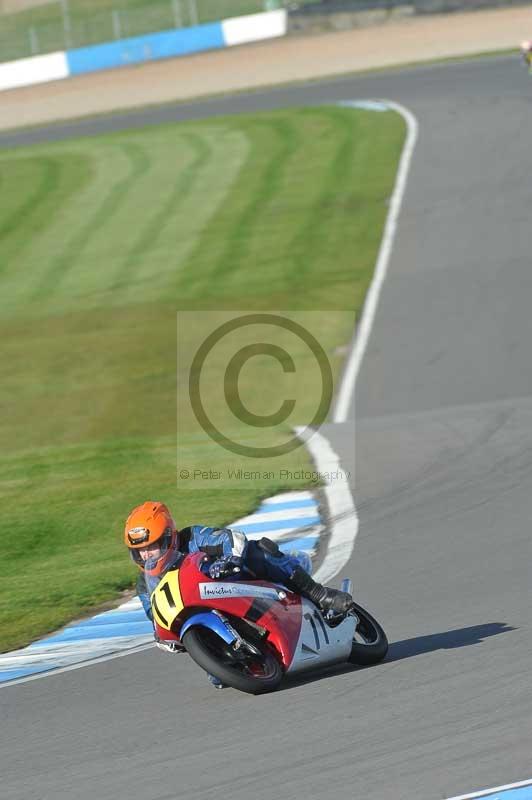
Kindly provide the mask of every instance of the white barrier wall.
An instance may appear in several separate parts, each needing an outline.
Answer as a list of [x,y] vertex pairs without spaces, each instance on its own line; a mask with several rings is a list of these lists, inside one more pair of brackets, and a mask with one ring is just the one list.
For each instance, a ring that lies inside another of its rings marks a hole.
[[284,36],[287,30],[287,12],[284,8],[279,10],[229,19],[222,21],[222,28],[226,46],[232,46],[260,40]]
[[69,76],[66,53],[58,52],[45,55],[28,58],[0,64],[0,90],[8,89],[65,78]]

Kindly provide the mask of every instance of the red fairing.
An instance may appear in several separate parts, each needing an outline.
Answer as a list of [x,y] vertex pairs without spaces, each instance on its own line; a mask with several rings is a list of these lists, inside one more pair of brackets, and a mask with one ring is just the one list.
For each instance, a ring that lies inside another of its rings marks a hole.
[[[302,623],[302,605],[299,596],[283,588],[286,593],[286,600],[258,598],[251,596],[223,598],[219,597],[210,597],[204,600],[200,595],[199,583],[207,584],[234,583],[229,578],[222,581],[215,581],[199,569],[204,556],[201,552],[187,557],[180,568],[179,575],[180,592],[185,608],[201,607],[219,610],[221,612],[253,622],[269,631],[267,640],[278,652],[286,670],[293,659]],[[241,579],[237,583],[257,587],[277,588],[274,584],[264,581]],[[161,638],[178,638],[174,635],[168,637],[168,631],[161,631]]]
[[163,641],[168,640],[180,642],[179,636],[175,633],[166,629],[161,627],[155,620],[153,620],[154,624],[155,635],[159,639]]
[[[288,592],[285,600],[276,602],[260,619],[256,620],[257,624],[267,629],[269,633],[267,639],[270,644],[279,652],[285,669],[289,667],[293,659],[301,628],[302,620],[302,606],[300,596]],[[272,585],[266,583],[262,585]]]

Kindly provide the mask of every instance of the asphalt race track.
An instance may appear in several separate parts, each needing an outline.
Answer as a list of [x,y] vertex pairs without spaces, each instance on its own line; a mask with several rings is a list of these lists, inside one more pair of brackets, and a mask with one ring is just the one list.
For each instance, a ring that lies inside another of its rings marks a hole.
[[[172,656],[153,650],[1,690],[0,795],[7,800],[122,800],[293,798],[310,800],[343,797],[371,800],[439,799],[532,777],[532,694],[530,690],[531,638],[532,372],[530,368],[532,276],[531,138],[532,82],[516,59],[498,58],[399,71],[238,96],[0,136],[0,145],[100,131],[111,127],[353,98],[389,98],[414,111],[421,127],[390,266],[356,391],[356,498],[361,524],[352,562],[344,570],[355,579],[356,597],[382,621],[392,644],[387,662],[371,669],[342,668],[289,685],[277,694],[255,698],[230,690],[215,692],[187,656]],[[325,427],[347,466],[354,460],[354,407],[350,424]]]

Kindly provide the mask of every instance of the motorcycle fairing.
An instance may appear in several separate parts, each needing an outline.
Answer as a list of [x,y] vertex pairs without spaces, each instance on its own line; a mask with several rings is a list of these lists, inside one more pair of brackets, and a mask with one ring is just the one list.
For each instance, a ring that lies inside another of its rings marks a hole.
[[151,599],[156,631],[161,638],[180,639],[186,619],[186,611],[200,611],[202,607],[219,611],[223,614],[241,618],[257,625],[267,631],[267,640],[278,653],[286,670],[293,661],[302,628],[302,606],[300,597],[284,588],[264,581],[246,582],[249,587],[248,594],[226,597],[210,597],[203,599],[200,593],[200,585],[221,586],[224,582],[211,580],[201,569],[204,554],[190,554],[181,564],[179,569],[174,569],[165,575],[152,593]]
[[347,660],[351,651],[353,639],[357,622],[355,617],[349,615],[341,623],[334,627],[329,626],[316,606],[302,597],[302,619],[300,631],[297,643],[294,649],[293,657],[288,666],[287,671],[291,673]]
[[180,632],[181,637],[185,634],[188,629],[198,625],[209,628],[222,638],[228,644],[232,644],[236,639],[235,635],[229,628],[221,617],[212,611],[204,611],[189,617],[183,625]]

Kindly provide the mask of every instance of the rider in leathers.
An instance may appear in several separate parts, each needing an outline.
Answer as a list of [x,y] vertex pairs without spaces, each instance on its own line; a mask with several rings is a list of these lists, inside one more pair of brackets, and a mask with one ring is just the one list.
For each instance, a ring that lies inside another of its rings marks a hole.
[[524,62],[532,74],[532,40],[526,40],[521,43],[521,54]]
[[[316,583],[295,558],[282,552],[275,543],[266,538],[250,542],[242,532],[225,528],[196,525],[184,528],[178,531],[167,507],[162,502],[148,501],[130,513],[125,526],[125,543],[140,571],[137,583],[137,592],[148,618],[153,621],[146,576],[150,575],[150,583],[160,578],[180,554],[203,552],[214,558],[208,567],[210,577],[216,579],[227,577],[240,570],[254,578],[266,579],[281,584],[313,601],[324,612],[345,613],[353,601],[351,595]],[[170,646],[163,645],[164,649],[174,649]]]

